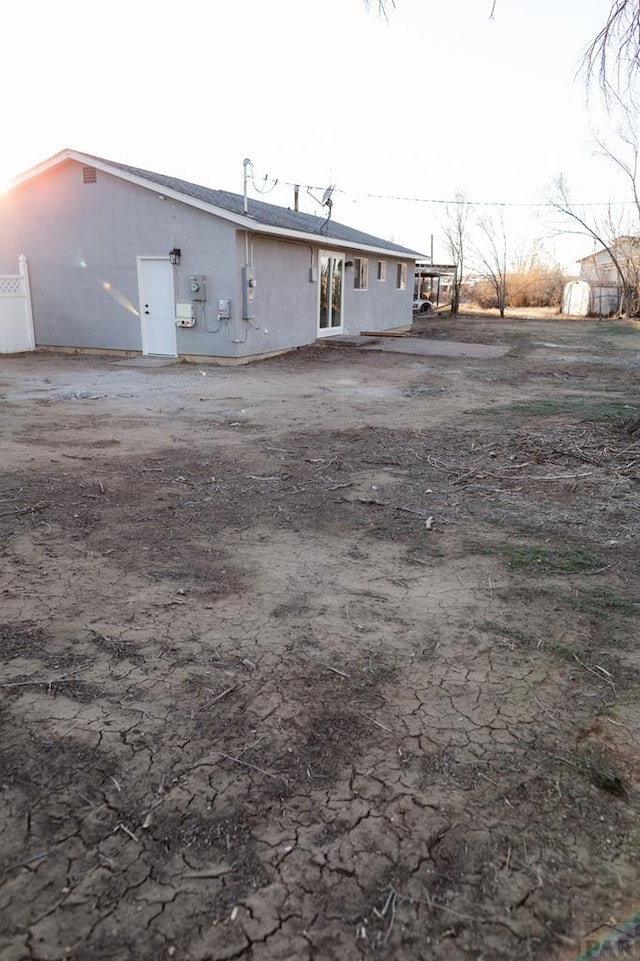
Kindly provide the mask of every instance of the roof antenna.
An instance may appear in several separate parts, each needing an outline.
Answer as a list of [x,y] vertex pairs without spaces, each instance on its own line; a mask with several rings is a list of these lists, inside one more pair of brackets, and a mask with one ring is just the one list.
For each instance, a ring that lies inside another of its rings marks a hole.
[[250,166],[252,166],[252,161],[248,158],[244,158],[243,163],[243,187],[244,209],[244,213],[247,214],[248,212],[248,207],[247,186],[249,177],[248,168]]

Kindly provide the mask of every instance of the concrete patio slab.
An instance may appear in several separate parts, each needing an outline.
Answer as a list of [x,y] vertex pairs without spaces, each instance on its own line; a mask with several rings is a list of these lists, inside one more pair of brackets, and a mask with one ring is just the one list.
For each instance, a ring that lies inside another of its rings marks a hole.
[[506,355],[510,348],[499,344],[491,345],[450,341],[430,340],[413,337],[405,338],[382,338],[374,343],[363,345],[361,349],[367,350],[410,354],[415,355],[495,359]]

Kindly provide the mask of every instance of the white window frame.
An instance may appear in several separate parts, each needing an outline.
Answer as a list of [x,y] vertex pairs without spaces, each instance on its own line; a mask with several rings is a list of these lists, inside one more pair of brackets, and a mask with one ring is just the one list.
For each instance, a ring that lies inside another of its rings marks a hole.
[[366,291],[368,288],[368,272],[369,262],[368,258],[360,257],[354,257],[354,289]]
[[386,260],[379,260],[377,267],[377,280],[380,282],[386,282],[386,272],[387,264]]
[[397,263],[396,278],[396,290],[405,290],[407,283],[407,265],[403,262]]

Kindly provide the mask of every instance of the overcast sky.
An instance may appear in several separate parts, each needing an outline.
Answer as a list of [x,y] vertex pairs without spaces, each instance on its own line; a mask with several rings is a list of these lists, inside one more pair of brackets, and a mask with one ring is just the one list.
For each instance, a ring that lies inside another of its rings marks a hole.
[[[610,164],[595,156],[584,82],[576,73],[583,50],[605,21],[611,0],[498,0],[491,20],[492,0],[398,0],[385,23],[360,0],[183,0],[115,0],[99,5],[73,0],[16,0],[3,8],[3,54],[0,65],[3,100],[4,147],[0,155],[0,183],[66,147],[188,179],[207,186],[242,192],[243,157],[252,159],[258,188],[272,191],[262,199],[292,206],[294,182],[302,185],[303,210],[323,213],[304,187],[335,185],[333,218],[427,253],[434,233],[436,260],[446,259],[440,229],[444,208],[438,203],[462,191],[473,201],[512,204],[540,204],[551,179],[563,171],[582,201],[605,201],[618,190]],[[530,240],[550,233],[545,208],[506,207],[514,235],[525,232]],[[588,240],[561,243],[555,252],[566,263],[592,250]]]

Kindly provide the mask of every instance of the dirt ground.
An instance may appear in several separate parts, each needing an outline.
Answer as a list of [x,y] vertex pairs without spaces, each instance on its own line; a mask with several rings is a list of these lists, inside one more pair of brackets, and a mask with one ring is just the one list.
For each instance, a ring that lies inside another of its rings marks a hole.
[[[638,556],[640,435],[640,329],[621,321],[428,316],[394,349],[317,346],[247,367],[229,368],[43,354],[0,359],[2,475],[0,481],[0,960],[5,961],[224,961],[348,961],[370,958],[487,961],[574,959],[636,911],[640,879],[640,561]],[[478,345],[476,352],[438,354],[449,341]],[[640,944],[630,936],[624,957],[640,957]],[[498,357],[483,344],[509,348]]]

